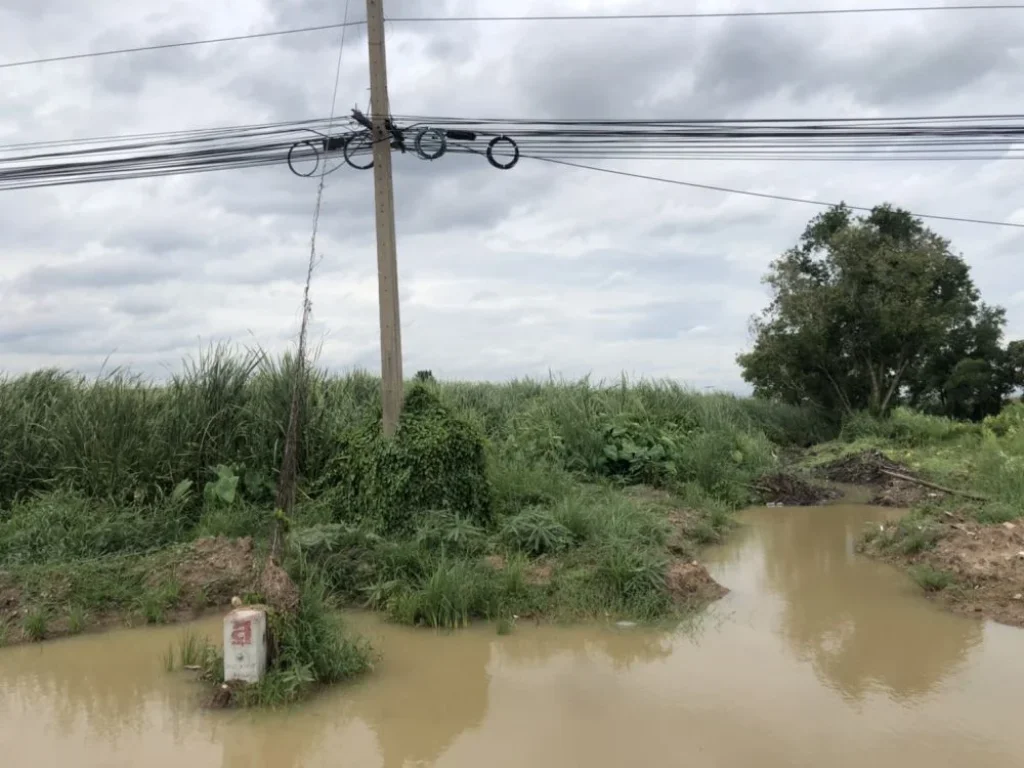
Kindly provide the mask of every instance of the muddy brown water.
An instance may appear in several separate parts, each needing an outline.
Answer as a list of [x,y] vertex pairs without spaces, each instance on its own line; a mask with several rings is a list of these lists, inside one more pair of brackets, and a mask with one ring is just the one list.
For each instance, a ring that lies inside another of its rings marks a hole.
[[[867,522],[891,518],[894,511],[854,505],[817,508],[749,510],[729,543],[706,554],[713,575],[733,590],[693,628],[672,632],[603,626],[569,628],[522,626],[506,637],[484,626],[448,635],[387,625],[368,615],[351,617],[385,655],[377,670],[359,683],[330,691],[295,710],[273,713],[199,711],[197,684],[162,669],[161,654],[184,630],[180,627],[128,630],[0,651],[0,766],[287,768],[437,766],[746,766],[995,767],[1024,765],[1024,742],[1019,721],[1024,708],[1024,631],[948,615],[923,599],[902,573],[854,555],[854,542]],[[195,627],[217,633],[215,620]]]

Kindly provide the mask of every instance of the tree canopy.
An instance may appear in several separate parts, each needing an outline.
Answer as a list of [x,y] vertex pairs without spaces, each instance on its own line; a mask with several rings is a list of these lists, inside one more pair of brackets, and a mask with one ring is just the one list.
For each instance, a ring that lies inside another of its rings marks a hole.
[[1009,391],[1024,384],[1024,341],[1001,346],[1006,311],[982,303],[964,259],[952,251],[949,242],[930,230],[910,213],[884,204],[856,218],[848,207],[839,204],[811,220],[797,244],[774,261],[763,281],[772,289],[772,301],[763,313],[751,319],[754,349],[737,357],[745,379],[753,385],[756,394],[795,403],[812,402],[842,414],[865,409],[879,416],[903,400],[923,409],[960,418],[979,418],[998,410]]

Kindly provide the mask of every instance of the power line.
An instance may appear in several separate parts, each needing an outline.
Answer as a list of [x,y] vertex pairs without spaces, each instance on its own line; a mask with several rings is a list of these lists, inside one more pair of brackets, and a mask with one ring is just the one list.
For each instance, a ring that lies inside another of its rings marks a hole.
[[[799,203],[831,208],[839,204],[831,202],[751,191],[698,183],[584,164],[551,158],[537,157],[529,157],[533,159],[574,168],[612,174],[618,176],[645,180],[718,192],[789,202]],[[932,214],[912,213],[916,217],[946,221],[1018,228],[1024,229],[1024,223],[978,219],[974,218]],[[852,210],[869,212],[873,209],[863,206],[845,205]]]
[[[388,23],[419,23],[528,22],[666,20],[687,20],[745,18],[772,18],[864,15],[885,13],[1001,11],[1024,10],[1024,3],[990,3],[979,5],[952,5],[896,6],[865,8],[808,9],[798,10],[697,12],[604,15],[588,14],[501,16],[413,16],[388,18]],[[128,47],[0,63],[0,69],[37,65],[159,50],[208,45],[334,30],[341,28],[342,24],[335,23],[185,41]],[[345,27],[365,25],[365,21],[344,22]]]
[[31,65],[52,63],[141,52],[225,43],[333,30],[348,26],[364,25],[365,22],[357,21],[262,32],[160,44],[146,45],[48,57],[26,60],[0,63],[0,69],[4,69]]
[[[419,123],[395,119],[387,139],[397,149],[427,160],[420,142],[442,139],[450,152],[473,152],[487,144],[486,156],[497,155],[507,161],[516,151],[537,158],[571,161],[603,159],[830,161],[991,160],[1024,160],[1024,114],[926,118],[844,119],[805,121],[797,119],[756,121],[750,120],[571,121],[485,120],[469,118],[418,118]],[[368,133],[354,117],[334,118],[100,138],[24,143],[0,148],[0,189],[18,189],[288,163],[299,176],[330,173],[346,164],[354,169],[370,167],[354,161],[373,150]],[[296,172],[293,161],[315,163],[309,173]],[[332,169],[325,166],[329,156],[345,158]]]
[[1024,10],[1024,3],[990,3],[981,5],[953,5],[897,6],[865,8],[809,9],[766,11],[739,11],[627,14],[548,14],[513,16],[439,16],[389,17],[388,21],[411,23],[450,22],[581,21],[698,19],[796,17],[839,15],[861,15],[887,13],[966,11]]

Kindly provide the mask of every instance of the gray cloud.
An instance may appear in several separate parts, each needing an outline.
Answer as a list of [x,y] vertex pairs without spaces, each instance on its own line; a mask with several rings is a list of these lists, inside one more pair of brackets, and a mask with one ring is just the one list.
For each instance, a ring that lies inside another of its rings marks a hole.
[[[405,365],[451,378],[496,379],[527,375],[674,376],[696,385],[743,389],[734,357],[748,342],[746,320],[767,301],[759,277],[774,256],[795,241],[816,208],[605,175],[526,161],[507,173],[494,170],[480,158],[449,156],[429,164],[408,155],[394,157]],[[995,13],[758,20],[386,25],[392,110],[397,114],[528,117],[785,117],[1018,112],[1024,16]],[[0,353],[9,372],[55,364],[94,374],[103,365],[130,365],[158,377],[205,343],[228,339],[279,351],[294,343],[317,180],[295,178],[283,167],[0,194],[4,257],[0,261]],[[0,71],[5,107],[0,126],[1,143],[159,131],[325,116],[329,110],[339,33],[321,33]],[[866,205],[888,200],[916,211],[1024,221],[1024,199],[1013,163],[608,162],[610,166],[700,183]],[[8,59],[340,21],[342,6],[332,0],[286,0],[129,10],[116,0],[10,0],[0,11],[0,43]],[[313,298],[320,363],[336,370],[377,369],[377,300],[372,173],[343,168],[326,179]],[[935,221],[934,227],[964,253],[986,300],[1007,305],[1010,330],[1024,334],[1022,232]],[[336,113],[368,103],[365,29],[353,26],[347,33]],[[548,3],[451,0],[430,5],[430,15],[552,12]],[[388,17],[425,14],[423,2],[387,0]],[[558,10],[586,13],[593,4],[567,0]],[[601,13],[636,8],[608,0]],[[350,19],[362,19],[362,2],[351,3]],[[731,0],[713,8],[748,7]],[[649,10],[673,10],[667,0]]]

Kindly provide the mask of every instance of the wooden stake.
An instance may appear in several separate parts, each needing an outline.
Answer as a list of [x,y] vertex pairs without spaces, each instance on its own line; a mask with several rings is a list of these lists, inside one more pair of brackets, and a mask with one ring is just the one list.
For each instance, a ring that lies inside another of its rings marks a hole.
[[398,279],[390,134],[385,125],[390,113],[389,106],[383,15],[383,0],[366,0],[371,98],[371,116],[374,137],[373,156],[378,273],[381,362],[381,393],[383,416],[383,433],[391,437],[396,431],[403,398],[403,381]]

